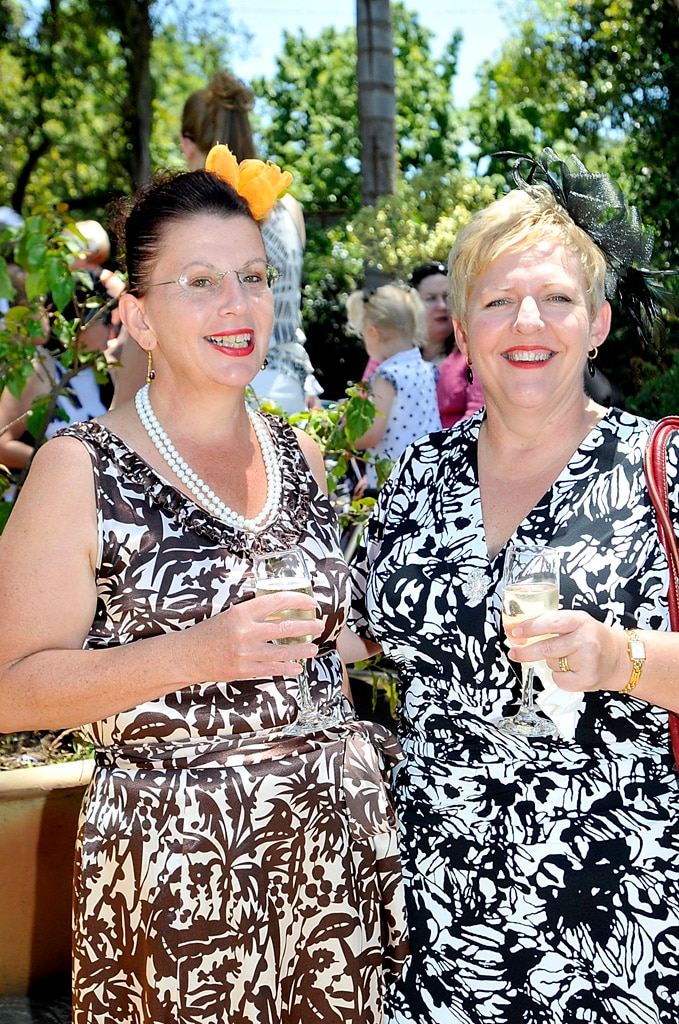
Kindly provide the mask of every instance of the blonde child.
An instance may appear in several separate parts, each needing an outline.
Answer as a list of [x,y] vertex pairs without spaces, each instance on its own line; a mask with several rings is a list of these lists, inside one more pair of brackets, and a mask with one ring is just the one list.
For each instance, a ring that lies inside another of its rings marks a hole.
[[[358,290],[348,297],[346,305],[349,329],[363,340],[368,355],[380,362],[369,378],[371,397],[378,411],[372,425],[356,444],[377,458],[396,460],[407,446],[422,435],[442,428],[436,394],[436,379],[434,366],[423,359],[420,346],[425,333],[426,315],[424,306],[416,291],[411,288],[387,284],[368,294]],[[374,464],[368,463],[366,485],[370,490],[377,487],[377,475]]]

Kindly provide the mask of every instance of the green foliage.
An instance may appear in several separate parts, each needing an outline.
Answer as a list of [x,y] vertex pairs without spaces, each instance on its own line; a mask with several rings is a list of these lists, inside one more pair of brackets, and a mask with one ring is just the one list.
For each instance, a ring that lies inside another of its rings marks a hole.
[[[55,417],[57,399],[67,388],[71,379],[85,367],[92,367],[100,372],[105,370],[105,356],[101,352],[87,350],[86,329],[104,314],[106,307],[102,307],[89,317],[87,327],[82,326],[87,301],[78,297],[77,287],[83,272],[72,268],[74,256],[80,249],[78,232],[74,221],[65,208],[37,207],[19,228],[8,229],[0,235],[0,278],[7,286],[4,297],[11,301],[14,297],[14,288],[7,268],[10,261],[24,273],[26,304],[13,306],[0,321],[0,394],[5,387],[18,399],[34,370],[35,363],[43,357],[37,346],[44,342],[46,333],[63,348],[59,358],[66,371],[48,394],[37,398],[26,416],[26,427],[36,440],[36,446],[42,443],[45,427]],[[0,529],[4,524],[12,505],[0,501]],[[0,471],[0,496],[8,489],[10,480],[4,471]],[[0,423],[0,434],[9,425]]]
[[679,415],[679,351],[673,349],[666,354],[661,368],[651,364],[641,364],[636,367],[640,377],[644,381],[636,394],[627,402],[627,407],[631,412],[654,419],[669,415]]
[[124,140],[121,135],[119,98],[126,87],[117,34],[104,29],[100,6],[83,0],[70,0],[38,8],[33,5],[12,5],[5,46],[0,55],[3,89],[0,98],[0,191],[10,196],[18,192],[15,203],[18,207],[76,199],[89,193],[100,203],[102,196],[130,187],[124,171]]
[[325,216],[357,208],[359,197],[358,168],[359,164],[358,111],[356,88],[356,48],[354,31],[337,32],[334,28],[327,28],[314,40],[299,30],[297,35],[285,32],[282,55],[277,59],[277,75],[270,81],[258,78],[251,84],[262,101],[259,136],[261,153],[285,166],[294,168],[295,182],[292,191],[304,203],[308,213]]
[[360,380],[367,360],[362,342],[345,331],[346,320],[342,298],[358,287],[363,275],[364,257],[360,245],[347,239],[340,228],[324,230],[312,220],[309,224],[303,295],[303,315],[307,341],[306,347],[318,378],[325,390],[324,399],[338,399],[343,396],[347,383]]
[[359,680],[370,685],[372,693],[372,712],[376,710],[381,691],[385,694],[390,714],[393,719],[397,720],[398,686],[398,679],[392,663],[383,655],[379,655],[372,659],[357,663],[349,669],[349,680],[355,688],[355,681]]
[[[132,190],[129,155],[138,141],[130,136],[130,68],[137,40],[130,38],[131,15],[143,16],[142,6],[131,0],[55,0],[48,5],[10,4],[4,42],[0,55],[0,194],[10,197],[17,209],[64,201],[102,220],[109,199]],[[193,89],[200,88],[215,69],[226,64],[236,42],[243,42],[248,36],[231,26],[227,12],[207,0],[197,4],[158,0],[148,5],[153,12],[155,36],[151,54],[153,119],[151,150],[155,166],[184,165],[178,139],[182,103]]]
[[446,260],[460,227],[468,221],[475,210],[483,207],[496,198],[503,183],[503,178],[488,179],[470,178],[457,169],[448,170],[440,164],[432,164],[408,180],[400,180],[396,195],[382,196],[373,208],[364,208],[344,227],[346,246],[359,245],[365,258],[392,277],[407,280],[413,268],[419,263],[434,259]]
[[[374,500],[370,498],[360,499],[347,506],[341,499],[340,488],[353,459],[370,460],[370,456],[355,448],[355,443],[371,426],[376,414],[375,406],[369,397],[367,385],[361,383],[347,387],[345,398],[322,407],[297,413],[290,417],[290,422],[310,435],[318,445],[325,460],[329,493],[331,497],[337,492],[337,507],[342,527],[364,522],[374,504]],[[384,482],[393,464],[388,460],[373,460],[376,465],[380,484]]]

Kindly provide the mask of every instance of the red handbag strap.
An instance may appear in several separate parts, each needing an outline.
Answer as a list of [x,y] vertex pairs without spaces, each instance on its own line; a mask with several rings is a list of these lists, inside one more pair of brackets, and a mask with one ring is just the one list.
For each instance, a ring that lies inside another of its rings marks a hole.
[[670,583],[668,593],[668,598],[671,627],[673,631],[679,631],[679,547],[669,509],[668,490],[666,466],[666,450],[668,441],[673,432],[679,431],[679,417],[670,416],[659,420],[649,438],[644,456],[644,467],[650,497],[656,513],[659,537],[667,555],[670,571]]
[[[679,632],[679,549],[673,523],[670,515],[666,466],[666,448],[670,436],[679,429],[679,417],[667,417],[658,421],[651,434],[644,455],[644,467],[650,497],[656,513],[659,537],[667,555],[670,573],[670,581],[668,591],[668,601],[671,629]],[[679,714],[669,711],[669,729],[671,745],[676,766],[679,768]]]

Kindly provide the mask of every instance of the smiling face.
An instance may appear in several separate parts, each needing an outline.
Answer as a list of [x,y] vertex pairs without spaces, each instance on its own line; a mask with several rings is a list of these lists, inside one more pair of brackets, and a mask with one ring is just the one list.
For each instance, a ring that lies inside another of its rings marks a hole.
[[[200,214],[175,220],[165,230],[147,290],[142,296],[124,295],[120,310],[125,324],[142,348],[152,350],[157,374],[171,373],[176,379],[200,385],[207,381],[244,388],[255,376],[265,357],[273,324],[273,298],[271,290],[260,285],[267,259],[260,231],[254,222],[240,215],[227,216]],[[205,285],[211,278],[217,282],[211,287]]]
[[516,407],[548,411],[562,402],[583,401],[583,371],[588,351],[605,339],[610,323],[610,308],[606,302],[597,315],[593,315],[582,264],[575,254],[558,242],[548,241],[525,250],[500,256],[478,275],[471,288],[466,310],[466,329],[454,321],[457,346],[470,358],[483,385],[487,401],[507,410]]

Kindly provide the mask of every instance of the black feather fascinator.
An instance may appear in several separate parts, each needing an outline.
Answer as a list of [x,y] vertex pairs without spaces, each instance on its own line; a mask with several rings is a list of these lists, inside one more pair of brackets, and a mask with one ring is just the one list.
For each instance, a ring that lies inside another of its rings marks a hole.
[[495,152],[493,158],[513,160],[512,174],[515,184],[528,192],[537,184],[546,185],[577,226],[583,230],[602,251],[608,267],[606,286],[607,298],[616,300],[622,310],[630,316],[644,342],[660,349],[667,333],[662,310],[679,316],[679,299],[662,284],[662,279],[679,274],[676,270],[654,270],[649,267],[653,251],[653,235],[643,224],[636,208],[627,204],[619,185],[605,173],[591,173],[577,157],[571,155],[565,163],[549,148],[545,148],[539,158],[509,151]]

